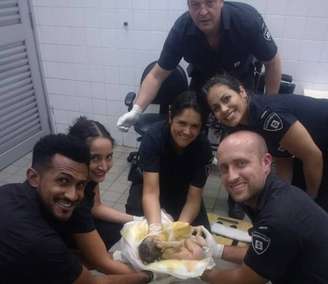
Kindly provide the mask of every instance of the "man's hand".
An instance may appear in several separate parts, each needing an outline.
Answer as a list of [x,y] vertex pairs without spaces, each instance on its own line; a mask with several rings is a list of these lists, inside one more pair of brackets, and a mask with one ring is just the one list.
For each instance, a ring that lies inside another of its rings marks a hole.
[[207,246],[209,249],[210,254],[215,258],[222,258],[224,247],[224,245],[218,244],[212,235],[206,230],[202,230],[200,225],[196,227],[194,227],[193,230],[192,234],[197,237],[201,237],[204,238],[207,244]]
[[132,125],[134,125],[139,118],[141,113],[142,113],[142,110],[140,106],[136,104],[134,104],[132,110],[124,114],[118,119],[117,123],[117,127],[120,131],[125,132],[127,132]]

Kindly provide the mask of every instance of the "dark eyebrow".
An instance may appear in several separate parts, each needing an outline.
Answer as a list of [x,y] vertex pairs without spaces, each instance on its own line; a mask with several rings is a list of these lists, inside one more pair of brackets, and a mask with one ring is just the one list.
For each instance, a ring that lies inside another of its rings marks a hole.
[[60,172],[59,175],[65,176],[69,178],[74,178],[72,175],[65,172]]
[[231,94],[227,93],[223,93],[221,97],[221,98],[225,96],[229,96]]

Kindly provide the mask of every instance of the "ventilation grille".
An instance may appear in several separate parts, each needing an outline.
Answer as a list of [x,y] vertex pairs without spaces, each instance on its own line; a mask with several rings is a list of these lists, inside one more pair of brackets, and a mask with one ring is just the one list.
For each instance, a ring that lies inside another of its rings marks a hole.
[[0,0],[0,27],[3,26],[7,26],[11,25],[20,24],[21,22],[21,17],[18,5],[18,1],[12,0]]
[[[33,86],[32,76],[25,43],[26,42],[22,41],[6,45],[0,46],[0,154],[3,153],[11,147],[15,146],[41,130],[40,118],[36,99],[35,90]],[[4,2],[11,2],[9,1],[1,1]]]

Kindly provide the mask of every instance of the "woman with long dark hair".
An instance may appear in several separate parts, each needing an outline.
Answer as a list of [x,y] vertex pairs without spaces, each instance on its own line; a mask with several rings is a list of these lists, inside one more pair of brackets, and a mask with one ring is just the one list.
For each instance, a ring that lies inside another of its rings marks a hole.
[[124,223],[137,219],[137,217],[119,211],[101,202],[100,191],[99,184],[104,181],[109,170],[111,169],[113,161],[113,148],[114,140],[106,128],[99,121],[90,120],[85,117],[79,117],[73,125],[69,129],[69,134],[80,139],[82,143],[86,143],[90,150],[89,181],[85,187],[84,198],[82,202],[74,211],[69,223],[70,230],[77,246],[81,251],[86,260],[96,265],[98,270],[108,273],[125,273],[130,271],[123,264],[112,261],[107,250],[121,238],[120,231]]
[[172,216],[174,220],[184,221],[193,225],[203,225],[209,229],[209,223],[202,198],[203,188],[206,182],[212,159],[212,153],[208,140],[201,132],[203,122],[203,114],[195,92],[187,91],[178,96],[171,107],[168,121],[155,123],[143,137],[139,150],[139,158],[138,165],[142,172],[142,180],[133,182],[130,191],[126,207],[128,213],[135,215],[145,215],[148,221],[150,235],[158,235],[161,231],[160,209],[163,209]]
[[[218,121],[230,128],[243,127],[254,130],[259,133],[265,138],[271,153],[275,158],[277,174],[291,182],[293,174],[298,177],[294,184],[303,189],[328,212],[328,182],[327,161],[328,139],[328,99],[317,99],[300,95],[279,94],[274,96],[256,95],[250,95],[236,78],[221,74],[210,79],[204,87],[206,98],[211,110]],[[293,172],[292,161],[299,160],[302,164],[301,172]]]

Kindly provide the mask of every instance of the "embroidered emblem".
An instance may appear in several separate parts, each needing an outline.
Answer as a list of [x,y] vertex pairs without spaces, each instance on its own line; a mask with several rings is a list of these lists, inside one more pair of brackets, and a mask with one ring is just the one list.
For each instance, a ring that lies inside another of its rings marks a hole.
[[269,228],[266,226],[259,226],[259,229],[263,230],[267,230]]
[[254,231],[252,235],[252,246],[256,254],[260,255],[266,252],[266,250],[270,247],[271,239],[263,234],[260,233],[256,231]]
[[281,130],[283,127],[283,123],[281,119],[278,114],[273,112],[269,115],[268,116],[264,122],[263,129],[264,130],[273,132]]
[[238,61],[233,64],[234,68],[238,68],[240,65],[240,61]]
[[262,25],[262,30],[264,38],[268,41],[271,41],[272,39],[271,34],[268,29],[266,25],[265,24],[264,22]]
[[268,110],[266,110],[261,114],[260,119],[263,119],[267,116]]

